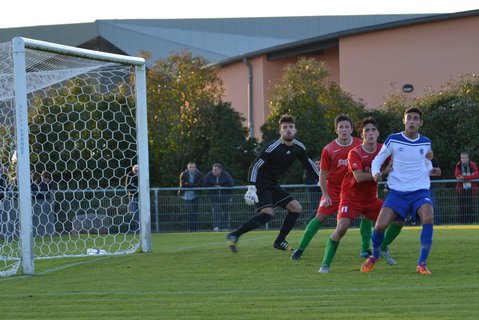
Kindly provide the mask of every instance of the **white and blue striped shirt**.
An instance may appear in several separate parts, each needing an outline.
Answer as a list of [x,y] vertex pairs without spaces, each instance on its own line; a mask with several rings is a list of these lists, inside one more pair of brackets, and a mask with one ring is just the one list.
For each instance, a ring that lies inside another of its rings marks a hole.
[[420,135],[414,140],[409,139],[402,133],[390,134],[385,141],[380,151],[372,163],[372,175],[379,173],[381,166],[388,157],[392,156],[392,169],[389,173],[387,183],[389,188],[396,191],[405,192],[414,191],[422,189],[429,189],[430,185],[430,181],[429,174],[432,168],[432,162],[426,158],[426,154],[431,148],[431,143],[430,139],[424,136]]

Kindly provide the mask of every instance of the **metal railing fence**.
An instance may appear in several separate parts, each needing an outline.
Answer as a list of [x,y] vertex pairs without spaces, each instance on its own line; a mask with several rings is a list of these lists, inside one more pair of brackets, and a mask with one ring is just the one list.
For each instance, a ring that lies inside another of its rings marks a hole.
[[[243,197],[247,186],[236,186],[238,187],[220,189],[208,188],[182,189],[186,191],[193,189],[196,193],[196,199],[186,202],[178,193],[179,188],[150,188],[151,232],[165,232],[226,231],[236,229],[255,213],[255,207],[246,205]],[[108,190],[73,190],[57,191],[49,207],[51,229],[60,234],[77,231],[80,217],[94,217],[105,223],[98,229],[98,233],[111,232],[130,232],[138,229],[138,221],[133,217],[128,196],[124,189],[110,189]],[[460,197],[456,190],[456,180],[433,180],[431,192],[435,208],[435,225],[453,225],[479,223],[478,195]],[[295,225],[295,229],[303,229],[315,215],[320,195],[309,191],[313,186],[299,184],[297,185],[282,185],[302,204],[303,210]],[[0,239],[12,234],[18,235],[20,225],[17,212],[18,204],[14,193],[4,195],[0,202]],[[281,208],[275,208],[275,218],[262,228],[279,229],[287,212]],[[336,226],[335,216],[331,216],[323,226],[331,229]],[[230,191],[220,196],[212,196],[208,193],[213,190]],[[34,216],[34,227],[44,225],[45,222]],[[378,193],[381,198],[385,198],[384,185],[380,184]],[[352,226],[357,226],[360,221],[355,221]]]
[[[211,197],[208,191],[216,189],[212,188],[181,189],[185,190],[195,190],[196,196],[195,200],[185,201],[178,193],[178,188],[150,188],[151,204],[151,212],[152,232],[224,231],[236,229],[255,213],[255,208],[245,204],[243,196],[247,186],[238,186],[231,188],[231,196],[221,196]],[[460,198],[456,190],[456,180],[432,180],[431,185],[431,192],[435,208],[435,225],[449,225],[479,223],[478,199],[476,195]],[[283,185],[300,203],[303,207],[303,211],[296,223],[295,229],[303,229],[315,215],[320,195],[308,192],[308,188],[314,187],[298,183],[298,185]],[[275,218],[262,228],[279,230],[286,212],[283,208],[275,208]],[[325,228],[334,228],[336,224],[335,217],[331,217],[325,224]],[[380,184],[378,193],[380,198],[385,198],[384,185]],[[359,221],[355,221],[353,226],[357,226]],[[228,199],[219,199],[224,197]]]

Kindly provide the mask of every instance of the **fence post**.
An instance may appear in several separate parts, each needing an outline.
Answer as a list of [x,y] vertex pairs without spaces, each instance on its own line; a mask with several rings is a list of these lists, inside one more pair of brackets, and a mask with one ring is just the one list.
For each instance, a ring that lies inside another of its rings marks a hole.
[[154,193],[155,197],[154,204],[155,202],[155,211],[154,209],[155,215],[155,229],[156,233],[159,233],[159,208],[158,193],[158,189],[155,189]]

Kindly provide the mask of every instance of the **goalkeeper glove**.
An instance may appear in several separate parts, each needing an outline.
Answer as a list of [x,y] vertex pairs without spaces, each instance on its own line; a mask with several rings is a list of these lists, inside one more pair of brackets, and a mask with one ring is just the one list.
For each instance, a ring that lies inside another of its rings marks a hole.
[[257,191],[256,187],[254,185],[250,185],[249,187],[248,185],[248,189],[244,196],[244,197],[246,204],[251,205],[253,205],[259,201],[258,198],[256,191]]

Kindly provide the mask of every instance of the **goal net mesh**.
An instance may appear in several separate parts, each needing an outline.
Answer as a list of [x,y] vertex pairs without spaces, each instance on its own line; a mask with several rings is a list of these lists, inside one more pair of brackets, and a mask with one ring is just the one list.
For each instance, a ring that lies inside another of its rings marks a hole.
[[[35,259],[82,256],[90,254],[122,254],[135,252],[141,244],[138,218],[134,211],[138,206],[131,207],[125,186],[125,175],[137,161],[136,119],[134,77],[135,66],[102,61],[26,48],[25,54],[28,119],[30,172],[34,255]],[[11,43],[2,43],[0,47],[0,154],[1,164],[0,209],[0,275],[11,275],[17,272],[21,261],[20,242],[20,224],[17,181],[15,97],[12,47]]]

